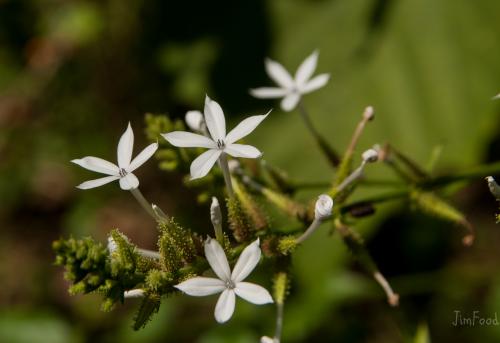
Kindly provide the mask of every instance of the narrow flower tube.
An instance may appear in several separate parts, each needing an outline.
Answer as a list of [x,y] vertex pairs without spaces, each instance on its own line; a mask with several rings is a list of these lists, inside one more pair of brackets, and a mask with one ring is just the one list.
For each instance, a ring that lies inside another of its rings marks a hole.
[[216,197],[212,197],[212,201],[210,209],[211,220],[215,231],[215,235],[217,240],[220,244],[223,244],[222,218],[222,216],[221,211],[218,199]]
[[333,199],[329,195],[323,194],[318,197],[315,206],[315,218],[311,224],[303,234],[296,240],[296,244],[299,244],[303,242],[312,235],[312,234],[321,224],[324,221],[330,217],[332,213],[333,203]]

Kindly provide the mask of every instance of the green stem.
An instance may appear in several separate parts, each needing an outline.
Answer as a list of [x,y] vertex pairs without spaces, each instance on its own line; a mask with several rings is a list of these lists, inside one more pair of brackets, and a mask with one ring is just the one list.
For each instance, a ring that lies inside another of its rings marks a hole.
[[135,188],[130,190],[130,191],[135,198],[139,203],[146,211],[146,212],[156,220],[158,220],[158,218],[156,214],[153,210],[152,205],[145,198],[139,188]]
[[234,192],[230,173],[227,158],[225,153],[221,153],[221,154],[218,160],[220,168],[222,169],[223,174],[225,182],[228,195],[230,198],[234,198]]

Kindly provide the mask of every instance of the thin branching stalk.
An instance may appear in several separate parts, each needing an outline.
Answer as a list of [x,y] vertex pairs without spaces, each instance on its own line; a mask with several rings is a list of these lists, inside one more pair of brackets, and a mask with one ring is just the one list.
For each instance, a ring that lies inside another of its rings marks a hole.
[[156,220],[157,222],[158,218],[157,214],[153,211],[152,204],[147,201],[143,195],[139,188],[132,188],[134,189],[130,189],[130,191],[135,198],[139,203],[151,217]]
[[312,235],[321,224],[322,224],[323,220],[318,219],[314,219],[313,221],[304,233],[296,240],[296,244],[300,244],[302,243]]

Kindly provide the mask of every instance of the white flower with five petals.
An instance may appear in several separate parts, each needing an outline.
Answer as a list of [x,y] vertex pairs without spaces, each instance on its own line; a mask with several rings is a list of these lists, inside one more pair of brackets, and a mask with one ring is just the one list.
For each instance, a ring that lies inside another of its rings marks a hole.
[[243,281],[253,270],[260,260],[261,252],[258,239],[245,248],[238,259],[232,273],[225,254],[221,246],[216,240],[209,238],[205,243],[205,254],[209,264],[218,278],[200,277],[191,278],[175,286],[177,288],[187,294],[193,296],[204,296],[221,293],[217,302],[215,309],[215,319],[220,323],[228,321],[234,312],[236,295],[250,302],[258,305],[272,303],[273,299],[266,289],[258,285]]
[[84,182],[76,187],[82,189],[88,189],[101,186],[119,179],[120,188],[124,190],[136,189],[139,185],[139,181],[136,176],[132,173],[135,170],[148,160],[156,151],[158,147],[158,143],[153,143],[148,146],[132,160],[134,136],[129,122],[127,129],[121,137],[118,145],[117,152],[118,166],[101,158],[90,156],[70,161],[86,169],[108,175],[108,176],[101,178]]
[[226,126],[224,114],[222,109],[218,103],[212,100],[207,96],[205,100],[204,115],[205,122],[211,138],[202,135],[183,131],[178,131],[162,134],[163,137],[171,144],[178,147],[195,147],[208,148],[209,150],[203,153],[193,161],[190,167],[191,179],[203,178],[210,170],[222,153],[226,153],[234,157],[257,158],[263,155],[258,149],[250,145],[238,144],[234,143],[249,134],[270,114],[252,116],[245,119],[226,135]]
[[306,58],[299,67],[296,72],[295,77],[292,77],[281,64],[268,58],[265,62],[266,71],[270,78],[274,80],[279,87],[263,87],[250,90],[251,95],[257,98],[284,98],[281,102],[281,108],[285,111],[292,111],[298,104],[302,95],[312,92],[324,86],[328,82],[330,75],[325,73],[318,75],[311,79],[312,75],[316,69],[319,52],[315,50],[311,55]]

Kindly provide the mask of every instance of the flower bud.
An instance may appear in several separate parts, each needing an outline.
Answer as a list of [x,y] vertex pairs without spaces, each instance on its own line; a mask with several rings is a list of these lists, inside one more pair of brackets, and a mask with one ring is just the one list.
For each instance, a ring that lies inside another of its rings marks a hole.
[[374,108],[371,106],[367,106],[369,107],[366,107],[363,114],[363,118],[370,121],[374,119]]
[[188,127],[193,131],[194,131],[198,132],[203,131],[204,119],[202,113],[199,111],[188,111],[185,116],[185,121]]
[[108,238],[108,242],[107,247],[110,254],[113,254],[118,248],[118,247],[115,241],[112,236],[109,236]]
[[378,154],[377,150],[373,149],[368,149],[362,154],[362,158],[365,163],[372,163],[377,161],[378,159]]
[[279,343],[279,340],[275,338],[267,337],[269,336],[262,336],[260,340],[260,343]]
[[486,177],[486,178],[488,185],[490,191],[494,197],[498,200],[500,200],[500,187],[493,177],[491,176]]
[[222,243],[223,238],[222,227],[222,216],[219,203],[217,198],[216,197],[212,197],[212,201],[210,209],[211,220],[214,227],[216,239],[220,242]]
[[329,196],[325,194],[321,194],[318,198],[315,205],[315,220],[324,220],[331,216],[333,204],[333,199]]
[[144,291],[143,289],[131,289],[133,290],[125,291],[124,294],[124,298],[139,298],[144,297],[145,292]]

